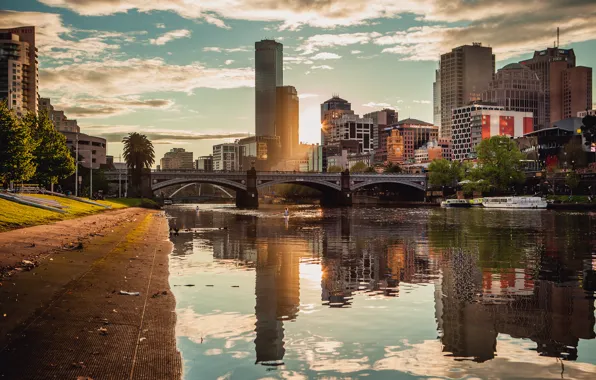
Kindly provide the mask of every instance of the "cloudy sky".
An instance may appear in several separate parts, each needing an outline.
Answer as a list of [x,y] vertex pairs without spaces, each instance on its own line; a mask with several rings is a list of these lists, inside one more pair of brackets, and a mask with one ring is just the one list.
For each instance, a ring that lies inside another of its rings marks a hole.
[[84,133],[106,136],[110,142],[108,153],[118,156],[121,150],[120,140],[123,134],[133,131],[143,132],[153,139],[158,159],[171,147],[183,147],[200,155],[210,153],[213,144],[254,133],[254,41],[272,37],[284,44],[284,84],[295,86],[301,95],[300,138],[306,142],[317,142],[319,138],[319,104],[335,93],[350,101],[358,114],[386,107],[397,108],[401,118],[412,117],[432,122],[432,84],[439,55],[458,45],[479,42],[492,46],[497,58],[497,68],[530,57],[533,51],[554,45],[557,25],[561,28],[561,47],[574,47],[579,65],[596,66],[596,7],[591,0],[275,0],[5,0],[0,13],[0,27],[37,25],[40,68],[40,92],[71,118],[76,118]]

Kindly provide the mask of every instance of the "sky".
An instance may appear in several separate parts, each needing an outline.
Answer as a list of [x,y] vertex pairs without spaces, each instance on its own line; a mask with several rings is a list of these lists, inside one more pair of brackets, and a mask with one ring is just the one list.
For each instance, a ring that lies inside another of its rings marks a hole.
[[263,39],[274,39],[284,44],[284,85],[294,85],[300,96],[300,141],[318,143],[320,136],[320,104],[335,94],[351,102],[356,113],[362,114],[388,107],[397,109],[400,119],[410,117],[432,122],[432,85],[440,54],[460,45],[479,42],[494,49],[498,67],[532,57],[533,51],[553,46],[557,25],[561,30],[560,47],[575,49],[578,65],[596,66],[596,5],[590,0],[304,0],[4,0],[0,12],[0,28],[30,25],[36,25],[40,67],[40,96],[51,98],[55,108],[64,110],[68,118],[77,119],[83,133],[105,137],[108,141],[108,153],[118,158],[122,149],[121,138],[129,132],[145,133],[154,143],[157,161],[171,148],[182,147],[198,156],[212,153],[212,145],[254,134],[254,42]]

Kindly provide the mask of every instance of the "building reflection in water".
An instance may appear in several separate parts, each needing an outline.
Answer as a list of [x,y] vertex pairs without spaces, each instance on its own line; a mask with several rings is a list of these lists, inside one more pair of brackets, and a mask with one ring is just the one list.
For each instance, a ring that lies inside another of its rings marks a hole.
[[[537,241],[527,244],[528,231],[508,231],[503,244],[469,240],[465,236],[481,235],[482,222],[468,221],[469,228],[454,232],[432,220],[403,232],[396,226],[391,230],[368,225],[342,211],[340,215],[289,229],[284,225],[274,225],[261,218],[230,214],[221,220],[204,220],[215,227],[208,240],[213,244],[214,258],[253,268],[256,272],[255,295],[256,363],[272,366],[284,364],[284,324],[297,318],[300,306],[300,263],[315,263],[321,266],[321,299],[324,306],[346,308],[358,301],[357,294],[397,298],[403,284],[432,284],[435,288],[435,316],[444,354],[458,360],[486,361],[495,358],[499,333],[535,341],[537,354],[575,361],[579,339],[594,339],[594,292],[596,287],[595,262],[590,254],[592,247],[590,242],[561,243],[561,239],[555,241],[548,232],[534,236]],[[565,221],[541,220],[544,231],[552,230]],[[204,218],[215,218],[216,213],[208,213]]]

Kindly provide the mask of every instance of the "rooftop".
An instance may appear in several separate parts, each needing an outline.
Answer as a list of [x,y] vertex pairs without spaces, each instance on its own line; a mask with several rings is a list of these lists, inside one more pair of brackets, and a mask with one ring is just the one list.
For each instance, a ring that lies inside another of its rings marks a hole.
[[404,119],[398,122],[397,125],[412,125],[429,126],[433,126],[433,124],[416,119],[410,118],[406,118],[408,119]]

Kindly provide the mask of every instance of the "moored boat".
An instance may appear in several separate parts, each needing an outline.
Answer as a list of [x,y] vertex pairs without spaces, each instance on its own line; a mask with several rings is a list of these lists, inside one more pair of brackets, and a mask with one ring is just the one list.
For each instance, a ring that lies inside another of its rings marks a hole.
[[469,201],[472,207],[482,207],[483,205],[483,198],[474,198]]
[[537,197],[490,197],[488,198],[483,198],[482,205],[486,208],[516,209],[547,209],[547,202],[543,198]]
[[451,208],[452,207],[457,207],[461,208],[466,207],[471,207],[471,205],[469,201],[465,199],[448,199],[441,202],[441,207]]

